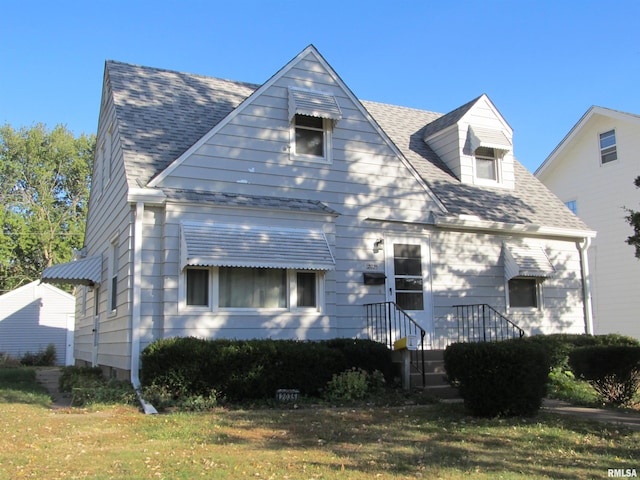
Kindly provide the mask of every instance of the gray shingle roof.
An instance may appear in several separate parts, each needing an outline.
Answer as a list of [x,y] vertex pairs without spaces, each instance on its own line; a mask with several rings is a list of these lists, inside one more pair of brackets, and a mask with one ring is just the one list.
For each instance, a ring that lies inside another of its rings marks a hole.
[[[145,185],[209,131],[260,86],[258,85],[108,61],[106,67],[108,81],[112,90],[129,186]],[[425,181],[451,214],[474,215],[484,220],[586,230],[586,225],[569,211],[558,199],[519,163],[515,161],[516,186],[514,190],[466,185],[459,181],[437,155],[423,140],[425,132],[429,134],[452,125],[468,111],[478,99],[473,100],[446,115],[432,112],[366,101],[361,102]],[[326,212],[323,206],[297,206]],[[216,197],[209,201],[232,201]],[[247,199],[262,204],[268,200]],[[188,195],[176,192],[172,195]]]

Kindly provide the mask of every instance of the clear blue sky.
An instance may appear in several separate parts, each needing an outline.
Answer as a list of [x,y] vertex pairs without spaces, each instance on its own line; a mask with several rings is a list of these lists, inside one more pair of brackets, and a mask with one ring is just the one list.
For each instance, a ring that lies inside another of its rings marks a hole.
[[43,122],[50,128],[61,123],[77,134],[96,132],[104,64],[107,59],[256,83],[262,83],[309,44],[314,44],[359,98],[445,113],[486,92],[514,130],[514,148],[517,158],[533,172],[592,104],[640,114],[640,1],[542,0],[383,1],[327,0],[312,2],[275,0],[145,1],[39,1],[2,1],[0,21],[0,120],[17,128]]

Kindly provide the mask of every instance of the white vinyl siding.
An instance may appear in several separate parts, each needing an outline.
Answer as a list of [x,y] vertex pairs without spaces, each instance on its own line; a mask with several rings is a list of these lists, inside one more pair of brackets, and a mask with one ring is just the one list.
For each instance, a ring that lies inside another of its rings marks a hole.
[[56,350],[56,365],[67,365],[67,351],[73,349],[73,342],[67,342],[74,337],[68,336],[73,330],[73,319],[75,307],[75,300],[73,296],[53,286],[35,281],[0,296],[0,352],[19,358],[28,353],[44,352],[49,344],[53,344]]
[[[640,281],[640,261],[634,257],[634,248],[624,242],[631,233],[631,228],[625,219],[624,207],[638,208],[638,191],[633,182],[640,172],[636,161],[626,161],[635,157],[640,150],[640,121],[636,115],[624,115],[616,111],[596,108],[596,112],[574,134],[549,166],[539,174],[539,179],[554,193],[563,199],[577,200],[579,216],[588,226],[597,232],[588,251],[589,268],[592,286],[595,334],[618,333],[640,338],[640,323],[637,319],[637,313],[640,309],[640,297],[637,293],[637,287]],[[618,159],[602,166],[600,134],[615,131],[616,149]]]

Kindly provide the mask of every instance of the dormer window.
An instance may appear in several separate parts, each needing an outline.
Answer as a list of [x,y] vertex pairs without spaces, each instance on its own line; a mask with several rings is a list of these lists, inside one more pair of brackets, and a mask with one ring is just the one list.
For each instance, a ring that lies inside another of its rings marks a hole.
[[476,168],[476,177],[480,179],[498,181],[497,166],[498,161],[495,149],[487,147],[480,147],[475,150]]

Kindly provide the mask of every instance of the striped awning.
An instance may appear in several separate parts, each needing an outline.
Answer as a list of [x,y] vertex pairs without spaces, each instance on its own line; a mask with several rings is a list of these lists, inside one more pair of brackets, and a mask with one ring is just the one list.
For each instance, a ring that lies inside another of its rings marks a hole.
[[544,278],[552,277],[555,273],[555,269],[549,260],[541,246],[519,245],[503,245],[504,259],[505,277],[507,281],[517,277]]
[[289,120],[291,121],[296,114],[306,115],[316,117],[330,119],[337,123],[342,117],[342,113],[335,97],[331,94],[320,92],[293,88],[289,88]]
[[469,126],[469,132],[470,142],[472,151],[475,151],[479,147],[493,148],[498,150],[511,151],[513,147],[511,142],[503,131],[475,126]]
[[220,266],[325,270],[333,270],[336,264],[324,234],[320,231],[301,229],[220,224],[182,223],[181,228],[181,268],[188,266]]
[[61,264],[56,265],[46,268],[41,275],[41,281],[52,284],[61,284],[84,285],[92,286],[101,282],[102,270],[102,256],[96,255]]

